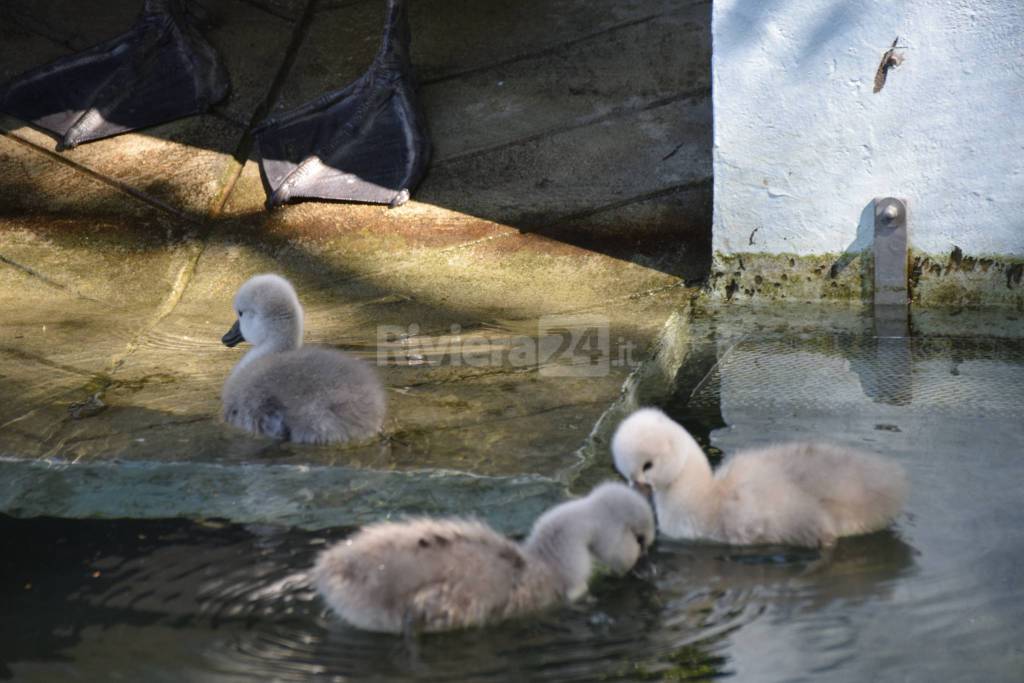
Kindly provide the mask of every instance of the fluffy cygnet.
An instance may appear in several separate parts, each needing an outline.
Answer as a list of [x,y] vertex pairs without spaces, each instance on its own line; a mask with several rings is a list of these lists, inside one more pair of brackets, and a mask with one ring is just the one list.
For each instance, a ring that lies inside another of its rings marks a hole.
[[832,544],[838,537],[865,533],[885,528],[902,509],[907,487],[902,467],[880,457],[845,448],[815,443],[795,443],[739,452],[726,459],[714,473],[704,453],[690,434],[658,409],[641,409],[622,422],[612,439],[612,452],[617,470],[630,482],[652,489],[659,530],[668,537],[707,540],[735,544],[775,543],[813,547]]
[[530,535],[522,544],[515,543],[480,522],[455,519],[417,519],[372,525],[321,553],[312,573],[320,593],[335,612],[354,626],[371,631],[398,632],[408,629],[439,631],[489,623],[575,599],[585,593],[593,567],[592,558],[618,575],[630,570],[655,539],[655,526],[651,507],[640,494],[619,483],[605,483],[594,489],[587,497],[562,504],[546,512],[536,522]]
[[385,393],[374,369],[364,361],[332,349],[302,346],[303,312],[293,287],[287,280],[273,273],[252,277],[236,293],[234,304],[238,319],[221,341],[230,348],[245,340],[254,346],[234,367],[222,390],[223,416],[228,423],[251,432],[300,443],[330,443],[366,438],[380,431],[386,411]]

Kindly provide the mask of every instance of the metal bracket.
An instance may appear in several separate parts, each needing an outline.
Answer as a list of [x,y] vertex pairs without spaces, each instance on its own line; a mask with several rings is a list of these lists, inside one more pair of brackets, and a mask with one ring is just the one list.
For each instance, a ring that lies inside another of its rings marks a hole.
[[905,201],[890,197],[874,199],[874,312],[876,332],[879,336],[906,336],[908,327],[908,262],[907,208]]
[[884,305],[905,305],[909,303],[908,290],[907,263],[908,246],[907,231],[907,211],[905,202],[895,197],[875,198],[874,245],[874,303]]

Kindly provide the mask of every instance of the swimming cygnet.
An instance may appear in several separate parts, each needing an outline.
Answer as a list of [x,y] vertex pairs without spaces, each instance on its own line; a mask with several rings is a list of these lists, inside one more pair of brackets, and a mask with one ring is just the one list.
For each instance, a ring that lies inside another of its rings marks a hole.
[[629,571],[655,539],[653,512],[644,497],[621,484],[610,482],[596,487],[587,497],[563,503],[540,516],[524,543],[515,543],[480,522],[457,519],[417,519],[371,525],[323,552],[312,571],[317,587],[327,604],[348,623],[365,630],[396,633],[409,629],[437,631],[485,624],[576,599],[585,593],[593,569],[592,556],[607,569],[619,574]]
[[286,279],[274,274],[257,275],[244,283],[235,296],[234,304],[238,319],[221,341],[230,348],[245,340],[254,346],[235,366],[224,385],[222,395],[224,420],[231,424],[251,432],[301,443],[325,443],[346,441],[370,437],[381,429],[386,409],[385,393],[374,369],[365,362],[333,349],[302,346],[303,312],[293,287]]
[[660,531],[668,537],[708,540],[733,544],[785,544],[811,547],[831,545],[838,537],[865,533],[885,528],[902,509],[907,487],[902,467],[880,457],[845,448],[816,443],[793,443],[739,452],[727,458],[714,473],[704,453],[690,434],[658,409],[640,409],[621,423],[612,440],[612,452],[617,470],[629,481],[652,490]]

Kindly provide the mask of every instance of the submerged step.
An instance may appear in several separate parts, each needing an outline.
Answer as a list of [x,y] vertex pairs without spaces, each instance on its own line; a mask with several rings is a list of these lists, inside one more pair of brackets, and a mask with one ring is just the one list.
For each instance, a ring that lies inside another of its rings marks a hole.
[[555,480],[537,476],[486,477],[439,470],[409,471],[376,471],[337,466],[319,466],[142,462],[98,462],[73,464],[59,461],[2,459],[0,465],[0,511],[16,517],[52,516],[76,518],[217,518],[239,523],[271,524],[309,529],[356,526],[400,515],[475,516],[508,533],[525,533],[539,514],[565,497],[565,487]]

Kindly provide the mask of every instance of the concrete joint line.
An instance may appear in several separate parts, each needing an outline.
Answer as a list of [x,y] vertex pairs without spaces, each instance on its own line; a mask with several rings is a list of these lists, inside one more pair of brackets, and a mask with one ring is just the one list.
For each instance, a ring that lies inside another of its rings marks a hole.
[[0,254],[0,263],[4,264],[40,281],[46,285],[72,295],[77,298],[106,306],[110,306],[105,302],[85,295],[63,283],[32,268]]
[[[112,376],[137,349],[141,343],[142,338],[156,327],[174,311],[191,281],[200,257],[205,249],[205,242],[200,242],[191,247],[192,253],[185,256],[185,261],[180,267],[169,292],[150,317],[133,336],[123,351],[113,357],[107,373]],[[109,383],[101,389],[101,393],[108,387]]]
[[[549,223],[558,222],[567,222],[591,217],[595,215],[645,201],[671,195],[682,191],[704,187],[710,188],[713,179],[711,175],[699,179],[666,187],[637,195],[596,207],[568,214],[553,218]],[[524,228],[523,232],[535,232],[537,228]]]
[[710,87],[703,87],[676,93],[641,105],[619,107],[603,114],[582,118],[572,123],[554,127],[514,140],[453,155],[436,161],[432,166],[440,166],[525,144],[564,133],[584,128],[631,115],[648,111],[689,99],[710,96]]
[[531,52],[524,53],[496,62],[446,74],[422,81],[421,84],[425,87],[438,83],[454,80],[490,70],[503,68],[518,62],[554,54],[563,49],[584,43],[604,36],[667,16],[674,12],[664,12],[646,16],[611,26],[596,32],[589,34]]
[[75,46],[70,40],[40,29],[37,23],[33,21],[26,22],[24,18],[14,15],[12,23],[21,29],[31,34],[42,38],[71,52],[81,49]]

